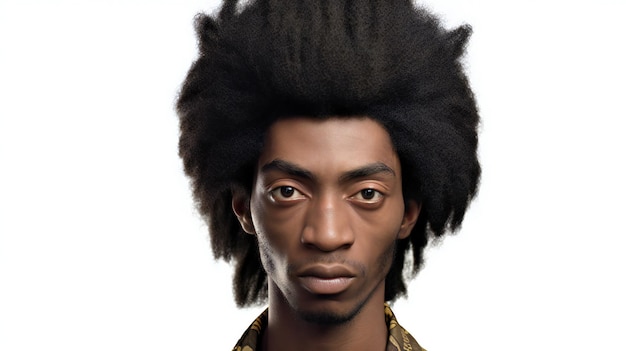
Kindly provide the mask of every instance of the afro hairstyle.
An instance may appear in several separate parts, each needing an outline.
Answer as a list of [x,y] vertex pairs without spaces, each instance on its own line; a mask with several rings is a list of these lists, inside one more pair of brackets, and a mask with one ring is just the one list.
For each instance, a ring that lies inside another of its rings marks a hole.
[[[404,197],[421,203],[421,213],[409,238],[398,241],[395,258],[385,283],[385,301],[391,301],[407,293],[405,279],[413,277],[421,268],[423,250],[429,242],[459,228],[467,208],[477,192],[481,170],[477,155],[479,117],[476,103],[461,61],[471,29],[467,24],[448,31],[433,14],[407,0],[253,0],[240,4],[235,0],[226,0],[219,11],[211,15],[199,14],[194,21],[199,44],[199,56],[190,69],[179,93],[176,107],[180,122],[179,153],[190,181],[198,211],[207,222],[214,257],[235,264],[233,283],[235,301],[239,307],[262,303],[267,300],[267,276],[261,264],[256,237],[244,233],[231,207],[233,191],[251,191],[256,163],[263,147],[264,136],[269,126],[278,119],[290,116],[308,116],[321,119],[340,116],[367,116],[379,122],[388,132],[401,161]],[[407,261],[411,269],[403,269]],[[404,258],[410,250],[413,256]]]

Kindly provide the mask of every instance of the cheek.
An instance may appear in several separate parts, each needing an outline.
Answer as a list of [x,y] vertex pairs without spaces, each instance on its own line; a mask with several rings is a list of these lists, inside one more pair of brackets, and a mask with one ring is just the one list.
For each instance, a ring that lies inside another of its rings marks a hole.
[[263,241],[266,246],[278,248],[284,248],[290,246],[290,241],[294,236],[297,231],[297,224],[295,218],[284,211],[279,211],[273,210],[258,201],[251,202],[251,211],[252,219],[259,241]]
[[257,234],[257,240],[259,248],[260,259],[263,266],[268,275],[273,276],[277,269],[276,255],[274,250],[270,244],[267,241],[264,236]]
[[367,240],[372,242],[374,247],[378,247],[380,249],[388,247],[388,243],[397,241],[404,216],[404,207],[402,203],[398,204],[396,201],[386,204],[384,208],[379,211],[356,211],[352,214],[354,219],[352,221],[354,227],[357,233],[360,233],[367,238]]
[[263,204],[262,201],[253,197],[251,204],[251,210],[252,220],[254,224],[262,262],[265,268],[268,273],[276,272],[278,269],[283,270],[287,264],[289,255],[295,251],[299,242],[298,229],[298,221],[296,217],[285,213],[290,211],[276,211]]
[[250,202],[250,207],[252,220],[256,229],[264,235],[270,242],[287,240],[296,237],[301,231],[306,210],[306,206],[302,204],[294,206],[279,206],[275,204],[264,194],[262,189],[256,189],[253,193]]
[[392,263],[397,242],[404,215],[403,213],[404,205],[390,203],[388,207],[383,211],[373,212],[361,212],[357,214],[353,223],[355,223],[355,230],[359,235],[355,244],[355,248],[360,247],[362,257],[370,262],[374,272],[385,274],[389,270]]

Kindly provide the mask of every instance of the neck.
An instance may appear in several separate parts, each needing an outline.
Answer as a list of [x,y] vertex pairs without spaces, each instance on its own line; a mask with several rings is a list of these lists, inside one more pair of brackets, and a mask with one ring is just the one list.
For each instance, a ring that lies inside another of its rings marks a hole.
[[268,320],[268,325],[262,337],[262,351],[276,351],[299,350],[303,351],[350,350],[375,351],[385,350],[388,337],[388,330],[385,319],[384,310],[384,285],[370,296],[357,314],[349,321],[338,324],[322,324],[305,320],[278,294],[272,294],[272,288],[270,288]]

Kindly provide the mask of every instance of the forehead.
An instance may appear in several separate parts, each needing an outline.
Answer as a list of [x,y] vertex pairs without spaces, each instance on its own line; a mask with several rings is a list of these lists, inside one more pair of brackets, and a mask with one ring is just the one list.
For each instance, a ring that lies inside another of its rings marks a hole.
[[336,117],[325,119],[316,119],[305,117],[296,117],[281,119],[274,123],[268,130],[262,152],[258,163],[259,168],[266,164],[276,160],[285,160],[296,164],[314,172],[322,173],[331,173],[348,171],[371,163],[383,163],[399,174],[400,170],[400,163],[388,133],[380,124],[371,118],[359,117]]

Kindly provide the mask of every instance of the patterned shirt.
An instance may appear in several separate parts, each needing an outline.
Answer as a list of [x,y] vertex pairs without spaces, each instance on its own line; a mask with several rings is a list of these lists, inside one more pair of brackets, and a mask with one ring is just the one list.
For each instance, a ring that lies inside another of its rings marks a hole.
[[[385,317],[388,328],[388,341],[385,351],[425,351],[407,331],[398,324],[394,314],[388,304],[385,304]],[[242,336],[232,351],[257,351],[260,347],[260,337],[268,323],[268,310],[266,309],[250,326]]]

